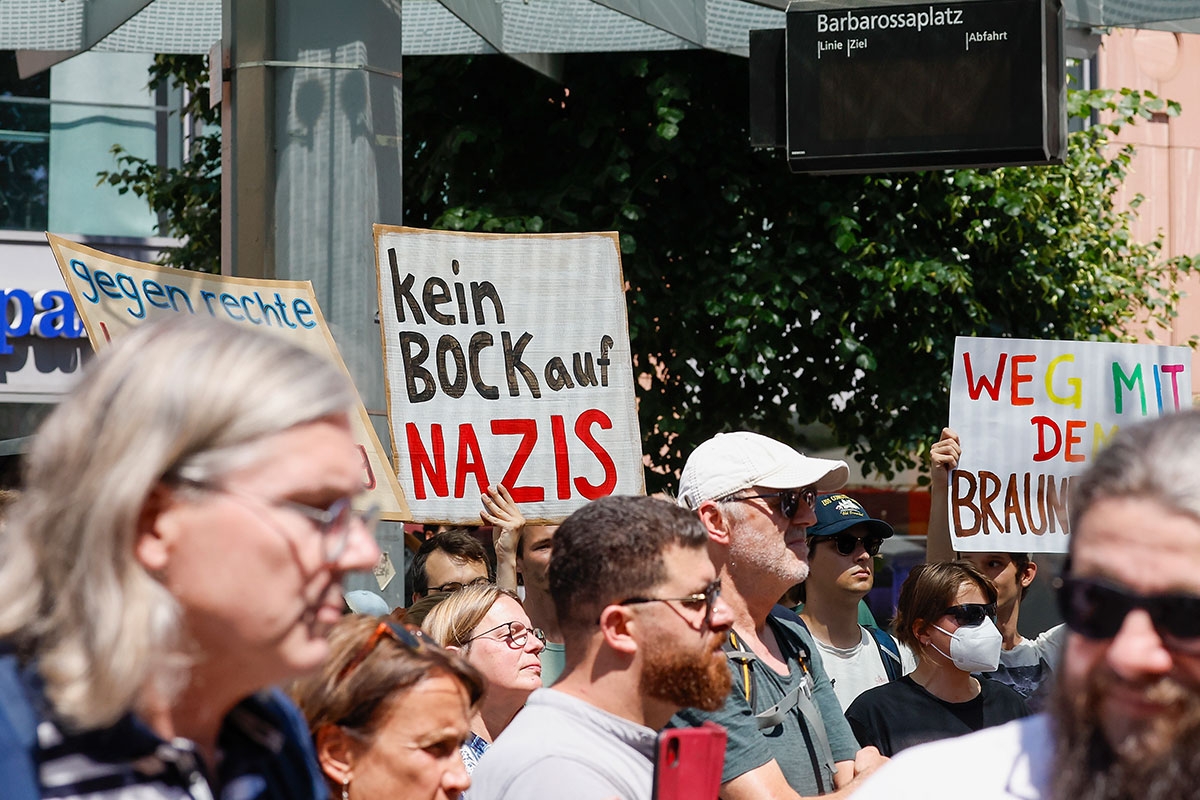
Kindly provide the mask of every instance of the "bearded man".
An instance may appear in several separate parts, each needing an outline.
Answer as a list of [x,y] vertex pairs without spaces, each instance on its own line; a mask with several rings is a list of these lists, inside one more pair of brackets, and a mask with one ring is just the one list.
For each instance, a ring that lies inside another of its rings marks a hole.
[[1160,800],[1195,796],[1200,782],[1200,413],[1188,411],[1122,430],[1073,486],[1070,501],[1071,533],[1069,561],[1057,583],[1059,606],[1069,633],[1049,713],[958,739],[915,748],[900,755],[868,782],[856,800],[905,797],[936,798],[1021,798],[1028,800]]
[[481,760],[472,775],[471,800],[513,800],[517,798],[569,796],[574,800],[652,800],[654,756],[658,732],[677,710],[687,706],[718,709],[730,690],[730,676],[722,647],[733,619],[730,609],[720,598],[721,587],[707,548],[708,536],[696,516],[660,499],[644,497],[609,497],[599,499],[572,514],[554,534],[549,567],[549,586],[565,645],[566,668],[554,688],[538,689]]

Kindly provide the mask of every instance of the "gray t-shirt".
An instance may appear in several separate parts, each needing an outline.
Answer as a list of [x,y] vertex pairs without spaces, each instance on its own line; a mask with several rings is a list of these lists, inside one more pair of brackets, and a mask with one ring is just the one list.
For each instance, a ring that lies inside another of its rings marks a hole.
[[[744,666],[730,662],[734,678],[730,694],[723,708],[714,712],[685,709],[672,718],[670,725],[676,727],[696,726],[709,719],[727,728],[728,738],[722,783],[726,783],[772,760],[776,761],[791,787],[802,796],[814,796],[820,793],[817,775],[824,772],[820,760],[818,738],[798,707],[792,709],[778,725],[759,730],[755,714],[773,706],[804,679],[804,669],[797,658],[801,647],[811,656],[805,662],[813,681],[812,698],[820,713],[835,763],[853,760],[859,747],[846,719],[809,633],[790,610],[778,605],[767,620],[787,658],[790,675],[781,676],[756,661]],[[830,791],[830,776],[822,774],[826,792]],[[750,701],[747,700],[745,675],[750,677]]]
[[599,709],[582,700],[553,689],[536,689],[520,712],[485,753],[472,773],[471,800],[523,800],[536,797],[569,797],[573,800],[607,800],[616,796],[626,800],[651,800],[653,789],[654,754],[658,732]]

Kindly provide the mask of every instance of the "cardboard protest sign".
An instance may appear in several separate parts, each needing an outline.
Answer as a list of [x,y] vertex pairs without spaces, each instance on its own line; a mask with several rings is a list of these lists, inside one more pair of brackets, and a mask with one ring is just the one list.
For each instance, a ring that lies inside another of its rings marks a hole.
[[[107,254],[51,234],[46,234],[94,349],[100,349],[113,339],[149,320],[180,313],[207,315],[286,336],[304,348],[330,357],[349,375],[318,305],[309,281],[260,280],[205,274],[147,264]],[[352,432],[363,456],[364,503],[378,503],[383,519],[402,521],[410,519],[407,501],[384,454],[361,400],[351,415]]]
[[1188,348],[1136,344],[957,337],[951,387],[950,424],[961,436],[962,458],[951,480],[949,496],[952,545],[958,551],[1066,552],[1069,534],[1068,501],[1070,484],[1121,427],[1191,407],[1191,352]]
[[530,235],[467,234],[375,225],[375,232],[385,370],[395,465],[417,522],[478,523],[482,494],[486,486],[503,482],[529,521],[556,522],[590,500],[608,494],[644,494],[643,467],[617,234],[613,233]]

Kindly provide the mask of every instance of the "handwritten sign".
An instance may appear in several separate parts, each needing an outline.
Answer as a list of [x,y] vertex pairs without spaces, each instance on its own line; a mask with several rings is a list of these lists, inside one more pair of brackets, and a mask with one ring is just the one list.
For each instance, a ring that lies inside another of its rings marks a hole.
[[[296,344],[332,359],[349,376],[308,281],[260,280],[213,275],[157,266],[106,254],[51,234],[46,234],[92,345],[97,349],[148,320],[180,313],[210,316],[289,337]],[[363,503],[378,503],[383,519],[407,521],[410,517],[409,507],[360,400],[351,418],[352,432],[363,456]]]
[[1188,348],[1134,344],[957,337],[951,389],[950,424],[962,437],[962,459],[951,480],[949,499],[953,547],[959,551],[1066,552],[1069,533],[1068,504],[1070,484],[1121,427],[1191,407],[1191,353]]
[[375,234],[389,413],[398,476],[418,522],[478,523],[481,493],[489,484],[504,483],[531,522],[556,522],[590,500],[607,494],[644,494],[643,469],[617,234],[609,233],[546,235],[465,234],[375,225]]

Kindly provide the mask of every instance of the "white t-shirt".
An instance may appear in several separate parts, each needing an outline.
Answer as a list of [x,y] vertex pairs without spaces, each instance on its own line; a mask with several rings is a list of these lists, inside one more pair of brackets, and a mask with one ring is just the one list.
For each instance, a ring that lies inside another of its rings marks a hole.
[[[881,652],[871,633],[864,627],[860,626],[861,640],[851,648],[836,648],[813,637],[814,642],[820,654],[821,660],[840,703],[844,711],[864,691],[889,682],[883,659],[892,657]],[[915,669],[915,663],[908,649],[901,646],[901,673],[906,674]]]
[[1044,715],[1036,715],[967,735],[938,741],[905,750],[894,757],[869,777],[860,789],[854,793],[854,800],[981,800],[1040,800],[1048,795],[1054,768],[1054,742],[1048,718]]
[[1037,712],[1044,710],[1053,682],[1053,674],[1058,668],[1067,635],[1066,625],[1060,624],[1042,633],[1035,640],[1024,639],[1012,649],[1001,651],[999,668],[987,677],[1010,686],[1025,698],[1032,711]]

